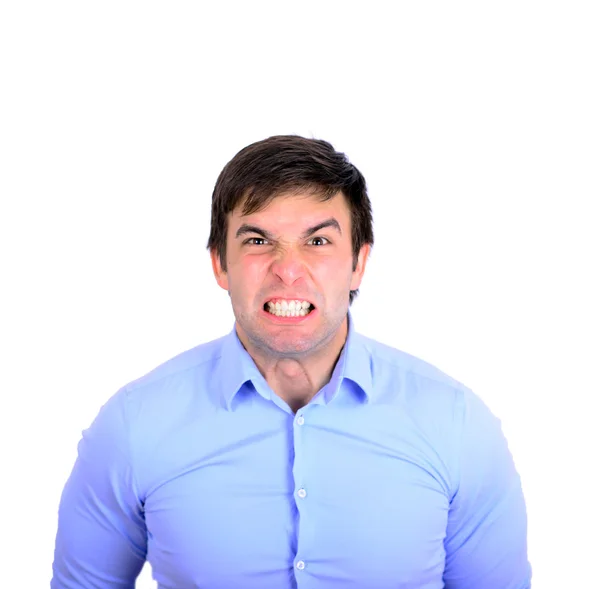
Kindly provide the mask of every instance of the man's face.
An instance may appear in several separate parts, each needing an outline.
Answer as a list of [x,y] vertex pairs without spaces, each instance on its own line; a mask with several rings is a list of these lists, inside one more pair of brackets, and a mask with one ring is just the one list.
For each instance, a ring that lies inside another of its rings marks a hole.
[[265,209],[243,217],[239,206],[229,217],[227,239],[227,272],[223,271],[216,252],[211,252],[213,267],[218,284],[229,292],[240,338],[271,357],[306,356],[321,349],[341,334],[345,336],[345,320],[349,305],[349,292],[358,288],[364,272],[369,246],[362,247],[355,271],[353,265],[350,210],[342,193],[324,202],[311,195],[285,195],[277,197]]

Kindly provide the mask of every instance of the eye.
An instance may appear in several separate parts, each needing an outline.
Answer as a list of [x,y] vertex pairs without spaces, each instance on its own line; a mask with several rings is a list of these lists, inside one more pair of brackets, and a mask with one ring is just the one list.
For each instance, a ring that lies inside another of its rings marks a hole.
[[264,238],[260,237],[253,237],[244,241],[244,244],[253,245],[263,245],[268,241]]
[[310,242],[312,245],[321,246],[330,243],[326,238],[322,237],[313,237],[315,238],[311,238]]

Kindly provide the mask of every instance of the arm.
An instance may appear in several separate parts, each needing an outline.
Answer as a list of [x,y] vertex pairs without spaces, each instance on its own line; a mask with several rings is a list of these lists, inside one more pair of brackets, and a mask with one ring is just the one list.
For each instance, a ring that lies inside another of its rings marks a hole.
[[459,456],[459,473],[458,486],[450,504],[446,541],[446,563],[444,577],[445,589],[529,589],[531,585],[531,569],[527,556],[527,518],[521,483],[499,421],[476,395],[467,390],[464,399],[463,428]]
[[146,558],[146,530],[142,503],[139,499],[130,457],[126,408],[126,392],[122,390],[111,398],[101,409],[91,426],[84,432],[78,446],[78,455],[71,474],[64,488],[60,502],[51,589],[132,589]]

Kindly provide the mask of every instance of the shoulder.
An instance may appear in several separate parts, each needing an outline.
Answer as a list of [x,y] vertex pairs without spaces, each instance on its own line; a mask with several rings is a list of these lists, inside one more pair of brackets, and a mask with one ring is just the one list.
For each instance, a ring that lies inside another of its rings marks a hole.
[[124,385],[116,394],[122,397],[122,401],[126,406],[129,418],[133,420],[141,416],[165,419],[169,414],[180,413],[199,392],[210,389],[210,382],[214,378],[221,356],[224,342],[227,336],[204,343],[182,352],[158,365],[147,373]]
[[359,334],[360,340],[367,350],[370,358],[374,393],[379,402],[399,406],[425,429],[449,436],[455,439],[472,441],[478,439],[500,437],[501,422],[494,414],[483,399],[469,387],[426,360]]
[[466,385],[426,360],[394,347],[365,336],[359,333],[357,338],[367,351],[370,358],[374,389],[390,390],[400,395],[404,402],[414,402],[435,399],[440,400],[446,398],[454,400],[458,397],[463,397],[470,390]]
[[166,379],[184,377],[191,372],[210,368],[210,366],[218,361],[221,355],[223,344],[227,336],[226,336],[198,345],[188,350],[182,352],[160,364],[147,373],[125,385],[127,389],[132,392],[154,386]]
[[368,351],[371,362],[374,394],[377,402],[388,405],[406,416],[444,459],[449,468],[454,488],[458,479],[459,463],[465,460],[466,455],[471,456],[468,460],[476,464],[475,453],[483,461],[504,452],[505,442],[501,429],[501,422],[492,412],[482,398],[466,385],[429,362],[406,352],[364,336],[360,336],[361,341]]

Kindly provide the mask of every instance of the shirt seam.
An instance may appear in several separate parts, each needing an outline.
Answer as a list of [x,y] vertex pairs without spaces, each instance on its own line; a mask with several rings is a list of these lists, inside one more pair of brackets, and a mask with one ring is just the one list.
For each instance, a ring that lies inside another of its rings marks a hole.
[[407,374],[414,374],[439,384],[447,386],[453,390],[458,391],[463,391],[468,388],[465,384],[446,374],[444,378],[438,378],[413,369],[410,367],[403,366],[402,362],[395,362],[385,357],[378,355],[376,351],[371,350],[371,354],[376,360],[389,365],[395,368],[402,369]]
[[[429,375],[405,365],[401,358],[396,361],[379,354],[377,348],[367,345],[367,341],[363,343],[372,357],[372,365],[376,362],[380,362],[397,369],[402,370],[404,374],[412,374],[440,385],[447,386],[450,392],[454,393],[454,407],[452,415],[453,422],[458,424],[454,431],[458,430],[457,434],[452,436],[455,448],[450,457],[450,475],[449,502],[451,503],[459,492],[462,473],[462,447],[464,443],[466,414],[466,391],[471,391],[469,387],[443,372],[444,378]],[[409,358],[414,358],[416,362],[423,360],[409,355]],[[373,391],[377,390],[373,383]],[[438,370],[434,365],[428,365]],[[404,354],[401,350],[396,350]]]
[[456,479],[451,499],[452,503],[460,490],[460,486],[462,475],[462,455],[465,438],[467,406],[465,392],[459,390],[460,394],[457,399],[458,408],[461,412],[460,419],[460,426],[457,443],[456,460],[455,471],[456,469]]
[[[131,419],[130,410],[131,394],[144,389],[144,387],[157,385],[166,379],[170,377],[182,375],[205,364],[214,360],[221,360],[222,353],[219,354],[210,358],[206,358],[193,364],[187,368],[171,372],[148,382],[141,383],[134,380],[124,387],[125,398],[124,409],[128,457],[132,472],[132,478],[137,490],[136,496],[139,498],[141,489],[134,465],[134,457],[131,426],[130,428]],[[139,380],[145,377],[141,376]]]
[[127,453],[131,470],[132,481],[134,486],[134,492],[137,503],[144,513],[144,521],[145,519],[145,511],[141,495],[141,487],[137,475],[137,470],[135,465],[133,448],[131,423],[132,421],[130,413],[130,389],[125,389],[125,395],[124,412],[127,447]]
[[151,386],[159,384],[166,379],[172,377],[184,374],[203,365],[212,361],[216,361],[221,359],[222,353],[199,361],[190,366],[178,370],[174,370],[163,375],[147,381],[141,382],[144,378],[152,373],[152,371],[130,382],[126,387],[128,393],[132,393],[142,389],[147,386]]

